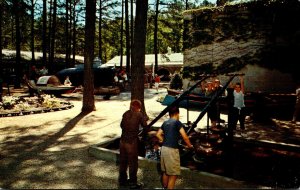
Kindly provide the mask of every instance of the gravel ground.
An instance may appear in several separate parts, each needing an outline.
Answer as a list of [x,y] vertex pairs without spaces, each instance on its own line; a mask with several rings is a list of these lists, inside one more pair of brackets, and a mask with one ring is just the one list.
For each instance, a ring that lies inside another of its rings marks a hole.
[[[118,188],[117,182],[118,174],[118,167],[115,163],[102,161],[90,156],[87,151],[89,146],[95,144],[99,143],[120,135],[121,131],[119,126],[122,115],[129,107],[130,99],[130,93],[123,93],[118,96],[114,96],[109,100],[104,100],[100,97],[96,97],[96,107],[97,111],[92,112],[86,115],[81,114],[82,101],[82,96],[78,94],[70,94],[67,99],[74,104],[74,107],[68,110],[58,111],[38,114],[1,118],[0,129],[0,138],[1,142],[0,147],[0,188],[17,189],[25,188],[34,189],[48,188],[51,189],[84,189],[88,188],[99,189],[99,188],[112,189]],[[147,113],[151,121],[166,107],[157,102],[157,98],[166,94],[166,89],[161,89],[158,95],[154,89],[145,89],[145,104]],[[150,184],[149,188],[160,187],[159,182],[155,184],[153,180],[144,178],[143,182]],[[199,113],[197,112],[190,112],[189,117],[191,121],[195,120]],[[181,120],[186,123],[186,112],[184,108],[181,111]],[[169,117],[166,115],[155,124],[159,126],[163,120]],[[203,123],[199,122],[199,127],[204,127],[207,119],[203,118]],[[139,167],[139,178],[141,181],[142,171]],[[153,174],[153,178],[159,178],[159,174]]]

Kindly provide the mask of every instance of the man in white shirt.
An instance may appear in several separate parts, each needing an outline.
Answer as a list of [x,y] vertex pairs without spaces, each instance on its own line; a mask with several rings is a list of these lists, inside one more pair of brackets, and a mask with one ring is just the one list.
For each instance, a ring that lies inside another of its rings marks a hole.
[[236,128],[237,123],[239,120],[240,125],[240,129],[243,130],[245,129],[245,125],[244,124],[246,115],[245,111],[244,94],[245,90],[244,89],[244,81],[243,76],[240,76],[240,82],[236,83],[234,87],[233,94],[233,106],[231,112],[231,119],[234,131]]
[[116,86],[117,86],[119,81],[118,75],[119,74],[115,73],[114,80]]

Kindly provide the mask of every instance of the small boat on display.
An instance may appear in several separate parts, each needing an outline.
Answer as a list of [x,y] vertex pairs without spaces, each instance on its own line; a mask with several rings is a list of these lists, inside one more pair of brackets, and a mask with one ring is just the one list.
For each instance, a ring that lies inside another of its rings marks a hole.
[[76,86],[72,86],[62,85],[59,79],[54,75],[50,75],[50,76],[40,76],[36,84],[35,83],[33,80],[28,80],[26,76],[24,76],[24,80],[29,89],[29,91],[39,93],[37,94],[41,93],[52,94],[56,96],[61,96],[62,94],[70,92],[74,90]]

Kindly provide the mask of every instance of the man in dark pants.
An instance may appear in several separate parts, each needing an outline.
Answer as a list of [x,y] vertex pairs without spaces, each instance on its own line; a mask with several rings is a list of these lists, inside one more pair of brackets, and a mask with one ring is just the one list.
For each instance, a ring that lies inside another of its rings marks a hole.
[[229,85],[231,86],[227,88],[227,92],[228,110],[229,110],[228,115],[228,125],[230,129],[235,130],[236,130],[236,126],[238,121],[240,122],[240,129],[243,130],[245,129],[245,125],[244,124],[246,115],[244,99],[244,91],[245,93],[244,86],[243,78],[244,77],[240,76],[240,82],[238,82],[234,85]]
[[240,121],[240,127],[243,131],[245,128],[244,124],[245,118],[245,114],[244,93],[244,83],[243,78],[244,77],[240,76],[240,83],[236,83],[235,85],[230,85],[227,89],[227,94],[228,116],[228,128],[227,130],[228,136],[226,140],[226,149],[225,160],[226,164],[225,167],[225,171],[229,177],[233,175],[234,160],[233,143],[233,134],[236,129],[237,122]]
[[[130,104],[130,109],[124,113],[121,123],[122,133],[120,141],[120,155],[119,178],[119,187],[128,187],[134,189],[139,188],[143,185],[137,183],[138,158],[138,154],[139,138],[138,140],[139,127],[142,126],[147,131],[146,126],[147,128],[147,120],[145,115],[141,112],[141,108],[142,104],[139,100],[132,100]],[[128,180],[127,173],[127,168],[129,168],[129,178]]]
[[227,90],[227,95],[226,100],[227,98],[228,115],[228,130],[230,130],[232,132],[234,130],[235,126],[233,123],[233,117],[232,119],[233,111],[233,103],[234,99],[233,94],[234,89],[233,87],[229,87],[225,90]]

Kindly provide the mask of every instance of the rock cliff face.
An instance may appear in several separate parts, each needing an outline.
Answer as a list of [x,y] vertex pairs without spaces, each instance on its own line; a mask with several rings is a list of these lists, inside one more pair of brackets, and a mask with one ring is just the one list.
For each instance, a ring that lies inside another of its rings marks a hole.
[[188,38],[184,43],[186,48],[184,52],[184,65],[183,74],[184,78],[198,79],[199,74],[208,73],[215,73],[221,75],[228,73],[245,73],[245,85],[249,91],[286,92],[294,92],[296,81],[300,79],[298,70],[300,50],[300,1],[296,0],[262,0],[250,2],[230,5],[218,7],[193,10],[189,10],[183,13],[185,20],[188,26]]

